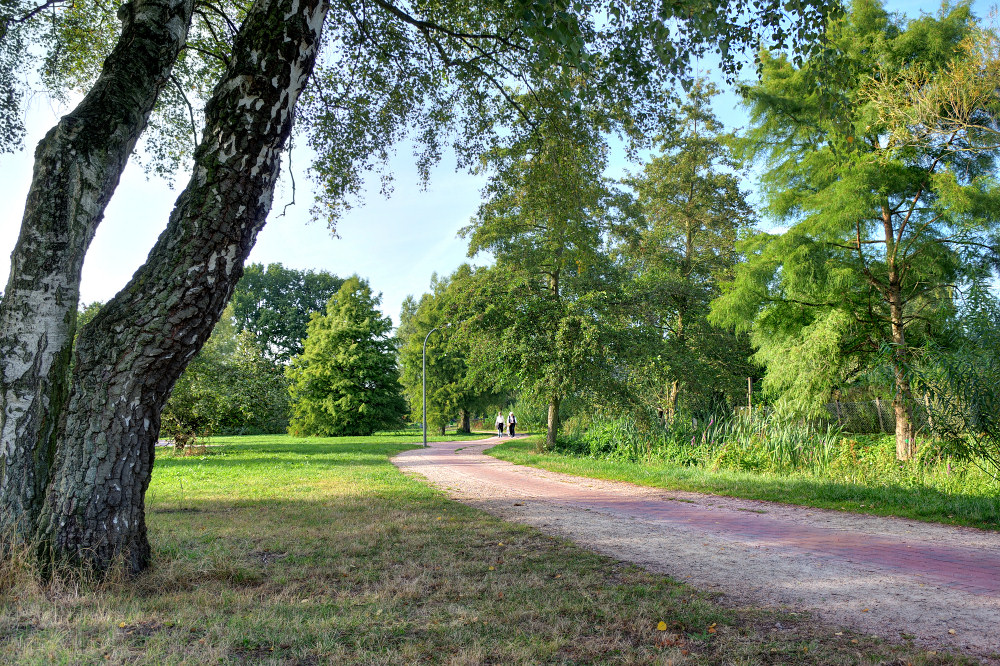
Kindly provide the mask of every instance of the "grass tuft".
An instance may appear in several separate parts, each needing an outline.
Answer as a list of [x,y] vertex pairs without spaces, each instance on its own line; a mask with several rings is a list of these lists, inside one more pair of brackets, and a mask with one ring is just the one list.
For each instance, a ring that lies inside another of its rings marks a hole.
[[759,609],[727,609],[708,595],[664,577],[597,555],[527,527],[507,523],[445,498],[442,493],[397,472],[388,457],[413,445],[393,438],[380,442],[347,438],[298,440],[288,437],[253,437],[209,442],[210,456],[159,455],[147,499],[149,533],[154,552],[152,570],[136,579],[66,580],[57,587],[38,586],[28,566],[1,590],[0,663],[59,663],[464,664],[609,663],[640,664],[885,663],[899,658],[917,665],[962,663],[960,659],[885,645],[868,637],[836,632],[805,617]]

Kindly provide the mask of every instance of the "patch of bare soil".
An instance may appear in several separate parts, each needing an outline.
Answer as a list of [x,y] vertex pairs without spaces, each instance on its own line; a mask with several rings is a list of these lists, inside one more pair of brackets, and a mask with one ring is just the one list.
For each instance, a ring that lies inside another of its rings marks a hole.
[[[765,606],[810,613],[828,625],[873,635],[892,642],[913,641],[929,650],[946,650],[974,656],[986,663],[1000,664],[1000,583],[1000,540],[1000,534],[963,528],[675,491],[669,491],[565,475],[503,462],[481,453],[497,443],[495,439],[472,443],[439,443],[430,448],[403,452],[392,461],[406,473],[419,475],[454,498],[508,520],[528,524],[591,549],[719,594],[731,606]],[[820,531],[826,541],[875,543],[873,557],[840,556],[815,545]],[[908,548],[921,549],[924,564],[940,550],[942,573],[906,568]],[[947,568],[956,568],[955,551],[979,566],[966,580],[959,569],[950,580]],[[785,530],[787,536],[754,536],[755,520]]]

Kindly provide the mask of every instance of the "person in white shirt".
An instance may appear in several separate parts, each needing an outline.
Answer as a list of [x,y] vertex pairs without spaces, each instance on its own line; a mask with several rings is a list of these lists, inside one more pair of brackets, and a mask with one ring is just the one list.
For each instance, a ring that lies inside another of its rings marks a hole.
[[509,436],[514,437],[515,435],[516,419],[512,411],[510,411],[507,420]]

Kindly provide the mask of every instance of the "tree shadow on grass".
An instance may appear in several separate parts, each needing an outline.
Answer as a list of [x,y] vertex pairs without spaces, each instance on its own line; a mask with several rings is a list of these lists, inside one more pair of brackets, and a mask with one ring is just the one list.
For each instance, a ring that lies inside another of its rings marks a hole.
[[196,467],[209,467],[216,468],[234,466],[280,465],[284,466],[302,464],[323,467],[364,466],[388,464],[388,458],[398,453],[419,446],[412,444],[298,444],[258,446],[226,444],[216,448],[209,448],[204,455],[187,455],[179,456],[172,453],[158,453],[155,462],[155,469],[166,469]]

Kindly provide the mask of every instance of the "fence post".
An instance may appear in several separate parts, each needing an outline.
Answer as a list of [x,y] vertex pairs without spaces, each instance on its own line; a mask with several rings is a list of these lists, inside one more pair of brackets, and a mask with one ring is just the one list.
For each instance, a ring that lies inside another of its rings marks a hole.
[[839,427],[843,425],[841,414],[841,409],[839,399],[835,400],[835,407],[838,424]]
[[878,421],[880,432],[887,432],[884,425],[881,407],[881,402],[879,397],[875,397],[875,402],[877,411]]
[[748,383],[748,412],[752,412],[752,377],[747,377]]

